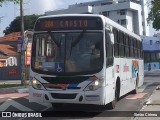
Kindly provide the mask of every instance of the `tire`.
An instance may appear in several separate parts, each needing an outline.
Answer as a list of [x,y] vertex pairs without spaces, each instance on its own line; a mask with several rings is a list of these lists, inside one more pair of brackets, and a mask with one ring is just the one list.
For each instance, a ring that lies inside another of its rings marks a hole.
[[117,84],[116,83],[115,92],[115,97],[113,101],[108,104],[108,108],[110,109],[114,109],[116,105],[117,101],[118,103],[119,97],[119,88]]

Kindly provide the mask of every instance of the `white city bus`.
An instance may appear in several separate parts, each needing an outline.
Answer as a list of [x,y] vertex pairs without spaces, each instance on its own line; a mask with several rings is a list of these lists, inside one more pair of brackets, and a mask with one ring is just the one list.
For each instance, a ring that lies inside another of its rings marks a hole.
[[33,39],[32,46],[32,50],[30,74],[29,93],[29,102],[36,102],[51,103],[55,108],[65,103],[66,104],[74,103],[75,104],[84,104],[105,106],[108,105],[112,108],[114,108],[117,100],[122,96],[129,92],[136,93],[137,88],[143,84],[143,80],[144,76],[143,71],[144,67],[143,62],[143,58],[141,38],[137,35],[102,15],[84,14],[70,14],[66,15],[59,15],[40,17],[36,22],[34,29]]

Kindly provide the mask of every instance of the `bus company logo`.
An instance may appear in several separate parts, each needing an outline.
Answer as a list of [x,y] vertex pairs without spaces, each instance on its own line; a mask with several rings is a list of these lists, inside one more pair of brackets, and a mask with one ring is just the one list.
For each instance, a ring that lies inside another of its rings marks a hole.
[[39,93],[33,93],[33,96],[36,97],[41,97],[43,95]]
[[2,112],[2,117],[11,117],[11,112]]
[[22,118],[27,117],[42,117],[42,114],[40,113],[28,113],[30,112],[26,113],[12,112],[2,112],[2,117],[6,118],[13,117],[18,117]]

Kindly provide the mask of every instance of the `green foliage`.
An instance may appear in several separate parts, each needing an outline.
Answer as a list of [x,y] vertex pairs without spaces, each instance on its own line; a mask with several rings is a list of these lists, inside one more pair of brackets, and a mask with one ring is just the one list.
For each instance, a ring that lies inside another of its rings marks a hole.
[[[18,17],[17,17],[10,23],[9,27],[8,27],[2,32],[6,34],[4,35],[14,32],[20,32],[21,30],[21,26],[20,22],[21,24],[21,19],[19,15]],[[24,16],[24,30],[33,29],[34,25],[36,21],[40,15],[33,15],[35,14],[31,15]]]
[[153,21],[153,23],[152,24],[154,29],[159,30],[160,28],[160,0],[152,0],[151,3],[151,11],[149,12],[148,21],[149,22]]
[[19,84],[0,84],[0,88],[4,88],[17,87],[22,85]]
[[1,7],[3,2],[14,2],[15,4],[19,4],[21,0],[0,0],[0,7]]

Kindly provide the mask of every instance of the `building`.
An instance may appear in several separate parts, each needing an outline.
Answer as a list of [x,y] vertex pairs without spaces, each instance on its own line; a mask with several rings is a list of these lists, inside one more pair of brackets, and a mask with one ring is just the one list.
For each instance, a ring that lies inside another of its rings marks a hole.
[[20,35],[20,32],[15,32],[10,34],[9,34],[2,37],[0,37],[0,80],[7,80],[12,79],[16,80],[16,79],[20,80],[21,78],[21,60],[20,55],[17,51],[17,40]]
[[102,14],[109,18],[125,27],[131,31],[139,35],[142,35],[149,36],[149,27],[147,24],[147,19],[148,15],[147,8],[146,0],[97,0],[97,1],[81,3],[77,4],[71,5],[66,9],[52,11],[48,11],[44,14],[48,15],[65,14],[83,13],[98,14]]
[[144,69],[147,70],[160,69],[160,38],[158,36],[158,34],[153,37],[146,36],[142,36],[143,41],[143,45],[144,59]]

